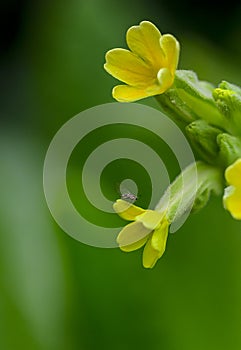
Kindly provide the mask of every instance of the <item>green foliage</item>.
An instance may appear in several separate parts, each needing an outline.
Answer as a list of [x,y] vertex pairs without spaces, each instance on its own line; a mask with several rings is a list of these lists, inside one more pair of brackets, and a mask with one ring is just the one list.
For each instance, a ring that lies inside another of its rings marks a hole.
[[[79,111],[100,103],[111,102],[111,89],[114,84],[113,78],[107,77],[102,67],[105,52],[124,40],[123,33],[125,29],[145,18],[158,20],[156,24],[177,35],[185,48],[182,52],[182,67],[192,67],[202,80],[210,80],[216,84],[222,79],[239,83],[241,79],[240,66],[240,20],[236,22],[229,44],[230,51],[225,46],[218,48],[201,38],[193,37],[191,33],[175,32],[176,25],[164,11],[155,12],[149,2],[114,2],[109,0],[84,2],[78,1],[54,1],[48,2],[31,2],[23,14],[24,24],[15,46],[2,63],[6,77],[1,99],[2,112],[6,121],[1,128],[0,146],[1,170],[0,239],[0,273],[1,327],[0,348],[6,350],[93,350],[97,349],[208,350],[238,350],[241,346],[240,325],[241,292],[240,265],[240,223],[233,220],[223,210],[219,201],[212,200],[206,208],[191,218],[178,233],[169,237],[172,250],[167,244],[167,251],[161,263],[153,271],[145,271],[138,260],[138,252],[131,255],[124,255],[117,249],[102,249],[86,246],[70,238],[56,225],[46,205],[42,188],[42,169],[44,157],[51,138],[62,124]],[[72,163],[74,182],[79,182],[78,164]],[[171,168],[174,177],[177,168]]]

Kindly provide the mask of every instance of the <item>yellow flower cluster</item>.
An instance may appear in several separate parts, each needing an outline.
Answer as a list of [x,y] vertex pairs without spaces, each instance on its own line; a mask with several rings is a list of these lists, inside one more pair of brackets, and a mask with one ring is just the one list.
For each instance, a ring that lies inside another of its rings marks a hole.
[[[163,254],[165,250],[170,224],[175,220],[175,216],[180,200],[180,194],[183,198],[182,207],[178,215],[189,207],[196,210],[205,205],[211,191],[220,195],[223,191],[223,168],[233,160],[240,156],[241,145],[240,136],[235,137],[240,129],[240,120],[241,90],[233,85],[223,81],[211,95],[211,85],[199,81],[194,72],[186,71],[176,71],[178,63],[180,47],[178,41],[170,34],[162,35],[154,24],[148,21],[143,21],[139,25],[129,28],[126,35],[127,44],[129,49],[116,48],[107,52],[106,57],[105,70],[114,77],[125,84],[114,86],[112,93],[114,98],[120,102],[133,102],[151,96],[164,94],[158,98],[162,106],[170,107],[170,116],[173,112],[181,116],[188,124],[187,129],[189,137],[206,162],[196,162],[194,166],[187,167],[177,179],[170,186],[171,200],[159,211],[159,204],[155,210],[144,210],[122,199],[117,200],[114,204],[114,210],[124,219],[132,222],[125,226],[118,235],[117,241],[122,251],[129,252],[144,247],[143,254],[143,265],[147,268],[152,268]],[[241,220],[241,157],[225,170],[225,178],[228,185],[224,192],[223,201],[224,206],[235,219]],[[182,179],[185,173],[188,185],[183,187]],[[198,184],[194,181],[197,169],[198,173]],[[224,162],[220,168],[219,160]],[[235,136],[231,133],[235,129]],[[186,191],[183,195],[182,187]],[[171,87],[168,93],[163,94]],[[175,93],[179,90],[179,96]],[[229,124],[230,119],[233,124]],[[221,130],[226,130],[224,134]]]

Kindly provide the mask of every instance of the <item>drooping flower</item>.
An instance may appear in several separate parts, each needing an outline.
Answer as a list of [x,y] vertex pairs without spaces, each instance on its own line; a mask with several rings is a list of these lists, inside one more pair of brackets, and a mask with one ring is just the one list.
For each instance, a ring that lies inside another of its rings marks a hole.
[[110,74],[127,85],[117,85],[112,92],[114,98],[120,102],[132,102],[150,96],[158,95],[164,93],[173,84],[179,57],[179,44],[175,37],[169,34],[162,35],[153,23],[147,21],[143,21],[137,26],[133,26],[127,31],[126,38],[127,43],[130,50],[119,48],[113,49],[107,52],[106,57],[106,62],[104,66],[105,70]]
[[145,210],[120,199],[114,203],[114,209],[118,214],[120,216],[126,220],[133,222],[125,226],[118,235],[117,239],[120,249],[126,252],[130,252],[138,249],[145,245],[143,253],[143,266],[146,268],[152,268],[160,257],[162,256],[165,250],[168,233],[169,223],[164,213],[153,210]]
[[241,157],[237,160],[225,170],[225,176],[227,183],[231,186],[228,186],[225,190],[224,196],[223,198],[224,206],[231,214],[235,219],[241,220]]
[[154,210],[145,210],[130,203],[122,199],[118,199],[113,205],[114,209],[119,216],[128,221],[132,221],[122,229],[117,238],[117,242],[122,251],[129,252],[139,249],[144,246],[143,257],[143,265],[147,268],[152,268],[165,251],[168,234],[170,225],[172,225],[171,230],[175,232],[175,223],[179,224],[181,220],[186,218],[191,211],[197,211],[204,207],[207,203],[211,193],[218,195],[222,194],[223,186],[223,173],[221,169],[199,161],[193,163],[186,167],[174,181],[169,185],[157,204]]

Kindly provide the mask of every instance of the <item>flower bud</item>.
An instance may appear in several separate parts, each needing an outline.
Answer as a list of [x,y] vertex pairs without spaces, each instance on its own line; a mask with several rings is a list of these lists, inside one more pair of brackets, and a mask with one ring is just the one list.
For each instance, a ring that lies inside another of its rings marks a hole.
[[219,160],[221,164],[225,167],[229,166],[231,164],[236,160],[241,157],[241,139],[226,133],[222,133],[217,136],[217,142],[219,149]]
[[241,135],[241,93],[239,93],[239,88],[234,86],[234,85],[224,82],[219,85],[225,87],[231,87],[235,89],[233,90],[229,89],[219,88],[214,89],[213,94],[214,99],[218,108],[225,118],[228,123],[227,131],[228,129],[232,134],[237,135]]
[[219,148],[217,142],[217,136],[223,131],[218,128],[209,125],[206,121],[202,120],[197,120],[186,126],[186,132],[189,139],[194,149],[201,158],[211,164],[215,164],[216,162],[219,151]]

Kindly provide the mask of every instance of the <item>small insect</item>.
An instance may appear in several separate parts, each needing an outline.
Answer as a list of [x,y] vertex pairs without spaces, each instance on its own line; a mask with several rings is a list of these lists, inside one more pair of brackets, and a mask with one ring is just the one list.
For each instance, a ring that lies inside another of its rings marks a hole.
[[124,200],[129,201],[127,202],[132,202],[132,203],[136,201],[139,198],[136,195],[128,191],[123,192],[125,193],[121,193],[121,199]]

